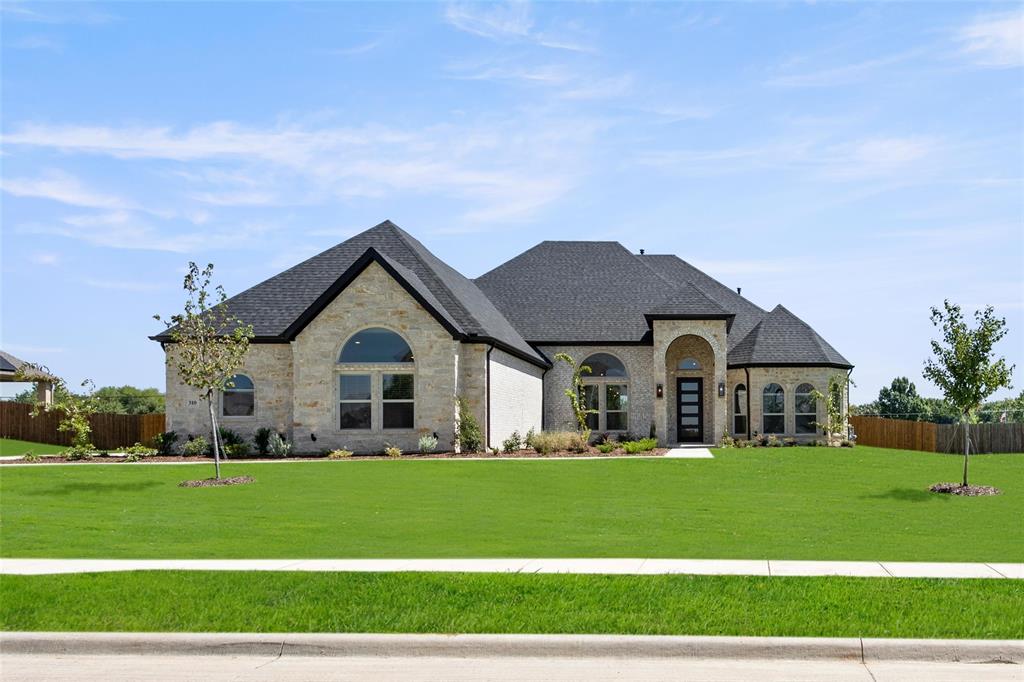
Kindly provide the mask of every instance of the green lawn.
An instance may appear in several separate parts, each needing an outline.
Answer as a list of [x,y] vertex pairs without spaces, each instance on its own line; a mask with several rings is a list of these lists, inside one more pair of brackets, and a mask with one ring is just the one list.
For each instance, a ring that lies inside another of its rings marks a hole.
[[30,451],[37,455],[54,454],[59,454],[66,450],[66,446],[38,443],[14,439],[0,439],[0,456],[20,456]]
[[235,573],[137,572],[48,576],[5,576],[0,584],[0,630],[87,631],[511,633],[596,633],[1019,639],[1024,637],[1024,592],[1015,580],[920,580],[853,578],[769,578],[726,576],[630,576],[355,573]]
[[962,499],[928,493],[929,484],[958,478],[962,459],[952,456],[860,447],[851,449],[797,448],[716,451],[715,460],[435,461],[331,461],[282,464],[227,464],[225,475],[252,474],[256,484],[218,489],[182,489],[178,481],[212,475],[212,465],[37,466],[0,468],[0,557],[214,558],[633,557],[1016,562],[1024,558],[1024,455],[1001,455],[972,457],[973,481],[1003,488],[1002,496]]

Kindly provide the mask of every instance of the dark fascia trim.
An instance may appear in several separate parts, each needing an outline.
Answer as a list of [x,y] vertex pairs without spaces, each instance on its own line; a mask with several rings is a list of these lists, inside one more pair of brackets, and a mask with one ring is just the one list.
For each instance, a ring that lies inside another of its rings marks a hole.
[[727,369],[754,368],[808,367],[824,367],[848,370],[852,369],[854,365],[824,362],[751,362],[749,363],[727,363]]
[[531,341],[530,344],[535,347],[552,346],[653,346],[653,340],[650,334],[646,334],[642,339],[622,340],[570,340],[564,341],[560,340],[556,341]]
[[645,313],[644,316],[649,326],[653,326],[652,322],[656,320],[725,320],[727,327],[727,333],[730,331],[735,317],[735,313],[711,314],[651,314]]
[[490,336],[473,335],[469,334],[455,337],[463,343],[473,343],[488,344],[511,355],[528,362],[542,369],[547,369],[551,367],[551,364],[541,358],[533,356],[526,352],[512,346],[505,342]]

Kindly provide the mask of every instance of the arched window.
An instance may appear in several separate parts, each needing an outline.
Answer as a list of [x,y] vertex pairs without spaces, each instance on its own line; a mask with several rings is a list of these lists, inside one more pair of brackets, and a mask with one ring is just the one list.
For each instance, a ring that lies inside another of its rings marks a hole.
[[692,357],[687,357],[680,360],[677,367],[680,370],[698,370],[702,368],[698,360]]
[[356,333],[344,344],[339,359],[340,363],[410,363],[414,361],[413,353],[405,340],[398,334],[390,330],[382,328],[368,328]]
[[382,328],[369,328],[357,332],[345,342],[339,355],[338,382],[339,428],[343,430],[361,430],[372,431],[413,429],[415,425],[415,388],[414,355],[408,343],[398,333]]
[[225,384],[222,395],[222,417],[250,417],[255,415],[255,387],[251,378],[243,374],[234,374]]
[[809,383],[803,383],[797,387],[794,395],[795,401],[795,431],[799,434],[812,434],[817,432],[817,400],[812,394],[815,388]]
[[770,383],[763,390],[762,415],[763,426],[762,431],[766,434],[779,434],[785,432],[785,405],[784,390],[778,383]]
[[597,431],[625,431],[629,428],[628,421],[628,376],[624,364],[616,357],[608,353],[595,353],[584,360],[582,364],[591,367],[591,374],[584,374],[583,400],[586,408],[597,411],[587,417],[588,428]]
[[734,418],[734,433],[739,434],[745,434],[747,430],[747,423],[746,386],[741,383],[734,388],[734,404],[733,408]]

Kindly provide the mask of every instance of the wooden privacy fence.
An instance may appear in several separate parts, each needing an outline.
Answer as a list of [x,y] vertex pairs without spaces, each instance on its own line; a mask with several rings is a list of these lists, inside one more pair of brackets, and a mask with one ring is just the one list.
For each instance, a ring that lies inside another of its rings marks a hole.
[[[108,450],[139,443],[150,444],[153,437],[165,430],[165,414],[129,415],[98,413],[89,417],[92,430],[92,442],[99,449]],[[31,416],[32,405],[5,401],[0,403],[0,437],[43,443],[62,445],[71,445],[71,433],[58,431],[60,416],[55,412],[41,413],[36,417]]]
[[[850,421],[856,432],[858,444],[863,445],[944,453],[957,453],[963,450],[963,426],[959,424],[939,424],[873,417],[853,416]],[[988,423],[970,425],[971,452],[986,453],[1024,453],[1024,423]]]

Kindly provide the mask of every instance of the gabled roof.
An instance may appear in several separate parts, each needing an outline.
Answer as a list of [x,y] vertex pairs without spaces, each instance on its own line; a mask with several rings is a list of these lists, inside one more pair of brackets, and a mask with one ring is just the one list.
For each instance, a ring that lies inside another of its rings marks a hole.
[[829,344],[808,325],[783,306],[779,304],[759,322],[752,329],[746,336],[729,351],[728,362],[729,367],[802,365],[827,366],[848,369],[854,366]]
[[[441,261],[410,235],[389,221],[385,221],[229,299],[227,303],[229,311],[245,323],[253,326],[256,342],[286,342],[291,340],[373,261],[380,264],[457,339],[492,344],[542,367],[548,364],[522,337],[475,284]],[[164,342],[172,340],[168,331],[151,338]]]
[[675,283],[661,276],[617,242],[545,241],[474,280],[478,285],[530,343],[639,343],[649,337],[650,327],[646,315],[727,319],[732,313],[686,283]]
[[674,255],[644,255],[637,257],[661,276],[677,283],[687,283],[693,286],[706,296],[735,315],[728,336],[728,344],[731,349],[744,338],[749,332],[767,313],[761,308],[745,298],[733,289],[723,284],[687,262]]
[[[23,378],[18,376],[18,371],[30,363],[18,358],[7,352],[0,350],[0,380],[9,381],[21,380]],[[32,379],[47,380],[55,379],[54,376],[46,372],[28,368],[26,370],[24,380],[31,381]]]

